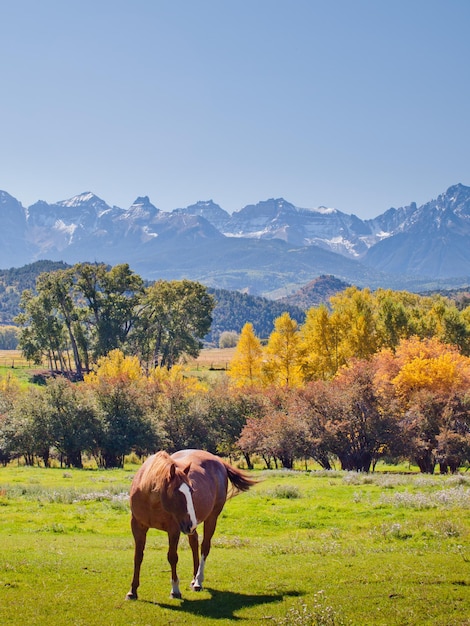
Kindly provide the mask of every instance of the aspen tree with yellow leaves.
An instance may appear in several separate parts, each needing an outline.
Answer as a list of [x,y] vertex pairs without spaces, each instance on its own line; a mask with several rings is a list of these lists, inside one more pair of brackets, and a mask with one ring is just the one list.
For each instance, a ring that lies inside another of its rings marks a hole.
[[265,359],[263,366],[264,381],[268,384],[278,385],[282,387],[293,387],[298,386],[302,383],[301,362],[301,348],[297,322],[290,317],[289,313],[285,312],[275,320],[275,327],[268,340],[268,343],[264,351]]
[[324,380],[331,379],[344,362],[339,353],[339,339],[338,316],[334,314],[330,315],[326,305],[321,305],[317,308],[311,308],[307,313],[305,322],[300,331],[301,369],[304,382],[317,379]]
[[236,347],[235,353],[230,363],[228,375],[232,382],[237,387],[243,387],[260,385],[262,382],[262,371],[263,351],[260,340],[256,336],[254,332],[252,323],[247,322],[243,327]]
[[369,289],[360,290],[355,287],[351,287],[330,298],[334,313],[337,317],[337,322],[340,340],[338,349],[340,361],[346,361],[353,357],[360,358],[368,358],[376,352],[378,344],[374,311],[374,299]]

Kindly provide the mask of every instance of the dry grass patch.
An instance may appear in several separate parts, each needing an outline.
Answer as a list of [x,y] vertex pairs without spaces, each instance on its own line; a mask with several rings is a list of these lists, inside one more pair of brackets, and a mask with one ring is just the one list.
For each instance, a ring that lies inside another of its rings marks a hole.
[[194,368],[221,370],[226,370],[228,367],[235,352],[235,348],[206,348],[201,351],[197,359],[193,359],[189,361],[189,365]]

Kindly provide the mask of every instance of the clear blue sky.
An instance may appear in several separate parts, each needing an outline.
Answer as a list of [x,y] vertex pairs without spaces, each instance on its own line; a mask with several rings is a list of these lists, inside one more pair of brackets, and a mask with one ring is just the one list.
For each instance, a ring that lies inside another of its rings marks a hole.
[[415,201],[420,205],[459,182],[470,186],[470,0],[0,0],[0,186],[27,206],[40,199],[51,203],[90,190],[112,205],[128,208],[137,196],[148,195],[155,206],[166,211],[211,198],[230,212],[259,201],[280,196],[300,207],[328,206],[366,218]]

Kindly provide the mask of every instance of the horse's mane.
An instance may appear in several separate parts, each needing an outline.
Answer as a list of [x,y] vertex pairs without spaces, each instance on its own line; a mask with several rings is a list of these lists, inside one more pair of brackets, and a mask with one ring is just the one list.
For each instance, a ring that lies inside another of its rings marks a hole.
[[171,476],[171,468],[175,465],[169,454],[165,451],[159,451],[154,457],[151,463],[148,464],[141,477],[140,486],[141,490],[147,492],[154,491],[159,492],[161,489],[164,482],[170,480]]

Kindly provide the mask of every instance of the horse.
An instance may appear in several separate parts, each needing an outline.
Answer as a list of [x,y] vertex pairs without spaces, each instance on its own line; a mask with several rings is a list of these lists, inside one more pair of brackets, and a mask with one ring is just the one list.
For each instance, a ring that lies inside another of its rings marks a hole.
[[[202,450],[182,450],[170,455],[166,451],[161,451],[149,457],[140,468],[133,479],[130,492],[131,526],[135,544],[134,561],[134,572],[130,590],[125,599],[136,600],[138,596],[137,592],[140,582],[140,570],[144,554],[148,528],[155,528],[167,532],[169,544],[167,558],[171,568],[171,598],[181,598],[177,569],[178,555],[177,551],[181,532],[187,535],[192,552],[193,562],[193,578],[190,587],[195,591],[201,591],[204,578],[204,570],[218,518],[228,497],[228,480],[233,488],[230,496],[247,490],[257,482],[240,470],[235,468],[217,456]],[[196,527],[204,522],[200,558],[199,555],[199,539]]]

